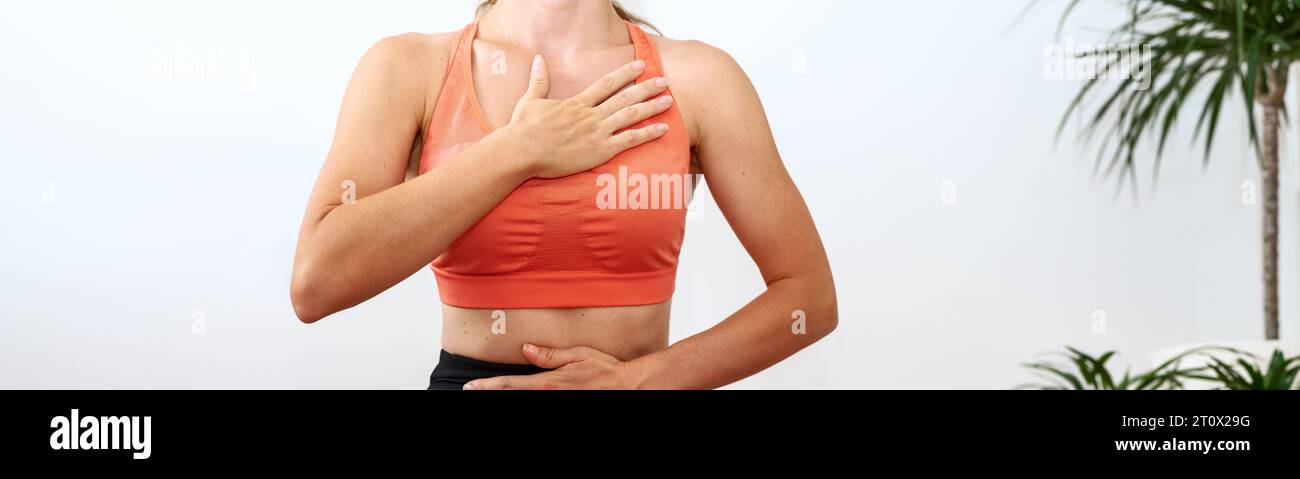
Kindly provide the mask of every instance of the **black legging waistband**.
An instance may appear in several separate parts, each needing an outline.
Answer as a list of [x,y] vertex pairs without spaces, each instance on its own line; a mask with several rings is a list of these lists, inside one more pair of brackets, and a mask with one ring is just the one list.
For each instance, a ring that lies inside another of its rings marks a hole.
[[548,371],[534,365],[525,365],[494,363],[455,355],[443,350],[440,354],[440,358],[430,377],[429,390],[460,390],[469,381],[500,376],[531,375]]

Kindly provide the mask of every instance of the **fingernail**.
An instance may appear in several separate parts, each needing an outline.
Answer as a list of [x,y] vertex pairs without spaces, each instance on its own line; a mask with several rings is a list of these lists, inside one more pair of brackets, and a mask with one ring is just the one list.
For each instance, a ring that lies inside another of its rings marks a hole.
[[634,62],[631,64],[633,70],[639,71],[644,69],[645,67],[645,62],[641,61],[642,60],[638,60]]
[[532,72],[536,72],[540,70],[542,59],[541,55],[536,55],[533,61],[532,66]]
[[463,386],[463,390],[474,390],[478,389],[477,385],[473,383],[467,383]]
[[656,124],[656,129],[660,132],[666,132],[669,128],[670,127],[666,124],[658,124],[657,126]]
[[537,347],[531,344],[525,344],[523,347],[526,352],[530,354],[537,354],[539,351]]
[[655,84],[658,87],[663,88],[668,86],[668,81],[664,78],[660,78],[656,79]]
[[660,102],[665,105],[669,105],[673,102],[673,98],[670,96],[663,96],[665,97],[661,97]]

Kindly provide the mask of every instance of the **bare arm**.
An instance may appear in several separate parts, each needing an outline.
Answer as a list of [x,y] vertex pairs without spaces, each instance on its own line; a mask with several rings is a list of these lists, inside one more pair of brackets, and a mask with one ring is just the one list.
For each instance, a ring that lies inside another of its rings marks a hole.
[[[511,122],[426,174],[403,183],[411,148],[421,126],[428,99],[438,94],[424,79],[441,76],[417,68],[432,61],[418,36],[409,35],[381,40],[361,61],[345,95],[334,142],[313,191],[300,232],[291,285],[291,297],[298,317],[309,324],[376,296],[430,263],[451,243],[525,181],[533,177],[560,177],[597,166],[622,150],[657,138],[664,133],[654,128],[617,132],[662,110],[657,102],[637,103],[664,90],[650,82],[631,88],[628,95],[611,96],[638,76],[641,68],[633,64],[607,75],[582,94],[565,101],[545,100],[550,85],[544,62],[537,61],[527,93],[520,101]],[[345,201],[343,185],[355,186],[355,201]]]
[[[411,148],[421,126],[429,88],[427,78],[441,76],[415,66],[428,60],[418,39],[410,36],[385,39],[377,44],[363,57],[346,92],[332,146],[310,197],[300,233],[291,290],[294,307],[300,319],[309,323],[360,303],[398,283],[432,261],[440,251],[527,178],[523,160],[504,143],[493,139],[480,142],[434,171],[404,183]],[[344,187],[355,187],[355,201],[345,205]],[[481,161],[490,157],[504,161]]]

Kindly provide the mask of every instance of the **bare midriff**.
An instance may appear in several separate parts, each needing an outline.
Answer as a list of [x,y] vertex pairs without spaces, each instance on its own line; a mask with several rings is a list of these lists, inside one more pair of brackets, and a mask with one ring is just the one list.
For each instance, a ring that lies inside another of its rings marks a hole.
[[654,305],[565,309],[529,309],[489,310],[465,309],[443,304],[442,348],[450,353],[479,360],[507,364],[527,364],[521,348],[526,343],[555,348],[588,346],[624,361],[631,360],[667,348],[669,339],[669,320],[671,305],[670,301]]

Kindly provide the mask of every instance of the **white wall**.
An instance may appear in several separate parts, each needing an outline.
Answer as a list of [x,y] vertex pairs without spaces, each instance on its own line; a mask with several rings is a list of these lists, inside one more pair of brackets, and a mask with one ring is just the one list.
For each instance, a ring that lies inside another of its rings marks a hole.
[[[1016,364],[1069,343],[1095,351],[1116,348],[1138,367],[1155,348],[1181,342],[1261,338],[1258,208],[1240,203],[1241,181],[1257,179],[1257,167],[1245,154],[1240,108],[1231,111],[1208,169],[1182,134],[1166,158],[1158,191],[1150,193],[1149,161],[1143,164],[1143,202],[1112,198],[1113,182],[1090,179],[1091,159],[1069,139],[1052,149],[1054,126],[1079,83],[1043,78],[1043,49],[1052,38],[1061,2],[1049,2],[1007,32],[1023,1],[632,1],[672,37],[701,39],[730,51],[745,67],[761,91],[786,162],[812,207],[834,264],[840,297],[841,327],[832,337],[737,388],[1005,388],[1028,379]],[[60,1],[9,4],[0,20],[0,172],[9,192],[0,203],[0,319],[0,388],[420,388],[436,359],[439,321],[435,283],[427,270],[362,306],[309,328],[295,321],[286,294],[296,231],[309,188],[327,149],[341,93],[357,59],[374,40],[396,32],[453,30],[469,22],[473,1],[309,2]],[[705,202],[702,217],[689,223],[674,309],[673,338],[683,338],[720,320],[761,291],[757,272],[716,210]],[[1295,228],[1300,214],[1291,136],[1284,165],[1283,333],[1292,340],[1300,329]],[[1117,18],[1108,6],[1096,5],[1068,30],[1079,38]],[[1096,313],[1106,317],[1105,335],[1091,332]],[[185,70],[195,53],[213,68]],[[956,204],[944,205],[945,186],[955,187]]]

